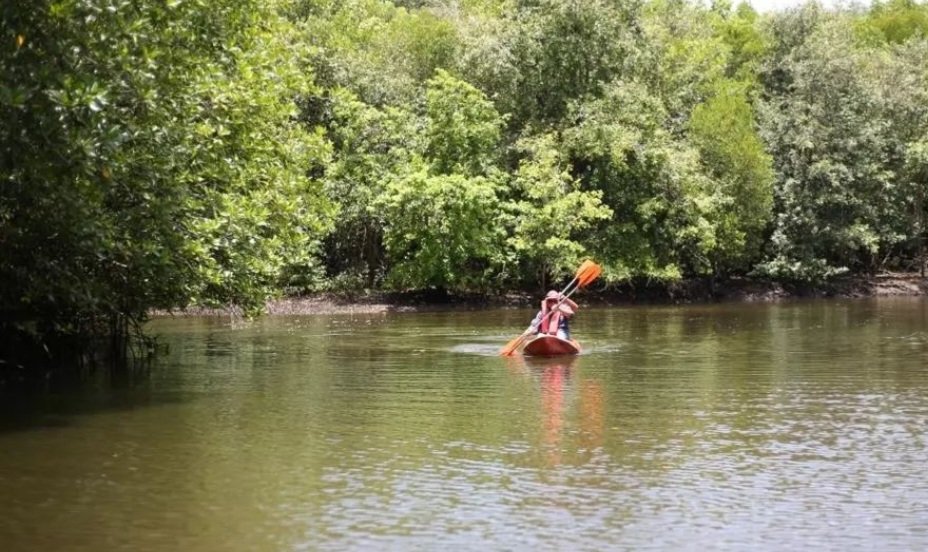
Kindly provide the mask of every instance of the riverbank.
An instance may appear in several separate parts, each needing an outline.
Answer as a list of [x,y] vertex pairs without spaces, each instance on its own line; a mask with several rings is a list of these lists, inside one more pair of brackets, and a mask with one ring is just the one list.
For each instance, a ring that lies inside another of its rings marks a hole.
[[[743,278],[727,280],[723,283],[706,280],[687,280],[671,283],[645,282],[630,283],[604,290],[595,286],[582,292],[583,303],[599,305],[659,304],[679,304],[721,302],[766,302],[805,298],[851,298],[928,295],[928,280],[917,274],[903,273],[885,273],[873,276],[847,276],[816,285],[787,283]],[[509,293],[495,296],[438,294],[431,292],[412,292],[408,293],[371,293],[348,296],[333,294],[321,294],[297,297],[287,297],[269,301],[266,308],[267,315],[362,314],[393,312],[418,312],[448,310],[469,310],[496,307],[520,308],[534,306],[540,293]],[[242,313],[234,308],[214,308],[192,307],[182,310],[153,312],[152,316],[238,316]]]
[[882,273],[875,275],[851,275],[839,277],[818,284],[781,282],[761,279],[737,278],[720,283],[707,280],[687,280],[666,285],[645,286],[640,290],[631,289],[620,290],[614,295],[607,295],[606,300],[629,298],[642,302],[653,303],[667,302],[672,303],[719,302],[726,301],[749,302],[763,302],[807,298],[854,298],[904,296],[928,296],[928,278],[923,278],[917,273]]

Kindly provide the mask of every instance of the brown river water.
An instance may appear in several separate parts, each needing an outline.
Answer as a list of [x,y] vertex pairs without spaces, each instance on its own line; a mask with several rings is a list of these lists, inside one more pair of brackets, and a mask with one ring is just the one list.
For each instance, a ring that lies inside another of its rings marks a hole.
[[115,381],[103,375],[83,385],[5,404],[0,417],[0,550],[149,551],[408,550],[928,550],[928,300],[887,298],[871,300],[581,309],[571,329],[585,349],[580,357],[542,361],[498,357],[495,352],[526,325],[534,313],[526,310],[276,317],[232,324],[228,318],[158,318],[149,327],[169,349],[146,373]]

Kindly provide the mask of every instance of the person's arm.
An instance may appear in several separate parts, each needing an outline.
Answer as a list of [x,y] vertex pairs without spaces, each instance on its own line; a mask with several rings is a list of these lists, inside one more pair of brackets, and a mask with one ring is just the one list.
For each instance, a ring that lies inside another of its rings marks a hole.
[[575,312],[577,311],[578,307],[578,306],[574,301],[569,298],[565,298],[562,293],[559,299],[563,299],[563,304],[564,304],[568,306]]
[[524,334],[533,333],[538,333],[539,329],[540,322],[543,316],[543,312],[538,312],[526,330],[525,330]]

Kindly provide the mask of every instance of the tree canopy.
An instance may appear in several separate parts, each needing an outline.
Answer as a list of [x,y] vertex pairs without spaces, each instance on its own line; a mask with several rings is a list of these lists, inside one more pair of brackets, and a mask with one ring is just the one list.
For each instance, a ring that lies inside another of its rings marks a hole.
[[751,275],[813,282],[842,272],[923,267],[928,114],[928,6],[914,0],[889,0],[864,8],[824,8],[816,3],[760,15],[747,5],[716,1],[709,7],[683,0],[425,0],[416,2],[380,0],[40,0],[5,4],[0,10],[0,117],[0,360],[24,342],[45,348],[58,341],[124,334],[153,308],[235,304],[254,314],[274,294],[328,290],[427,289],[485,293],[536,287],[569,274],[579,260],[592,255],[605,266],[606,286],[630,280]]

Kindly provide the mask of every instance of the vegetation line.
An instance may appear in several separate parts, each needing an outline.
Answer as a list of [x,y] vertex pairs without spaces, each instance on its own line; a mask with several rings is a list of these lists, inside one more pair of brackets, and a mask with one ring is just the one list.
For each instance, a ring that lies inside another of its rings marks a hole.
[[210,0],[39,0],[5,3],[0,14],[0,294],[0,363],[11,364],[16,357],[47,358],[109,342],[119,354],[151,310],[238,306],[246,315],[262,312],[269,296],[427,290],[438,293],[494,295],[549,287],[589,256],[601,263],[607,290],[643,280],[669,286],[704,280],[717,291],[746,276],[790,285],[820,286],[840,275],[869,275],[883,270],[924,271],[928,147],[928,6],[912,0],[826,10],[816,3],[767,15],[720,0],[707,7],[682,0]]

